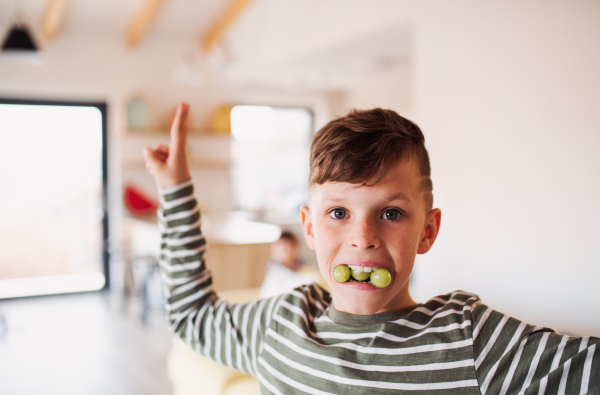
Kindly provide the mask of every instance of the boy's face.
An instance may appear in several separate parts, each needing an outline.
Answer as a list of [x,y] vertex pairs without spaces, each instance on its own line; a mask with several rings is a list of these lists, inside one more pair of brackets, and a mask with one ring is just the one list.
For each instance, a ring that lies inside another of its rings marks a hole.
[[[409,280],[416,254],[428,252],[438,233],[441,216],[440,209],[435,209],[427,212],[420,187],[421,179],[416,161],[412,159],[398,163],[376,185],[366,186],[356,184],[327,182],[321,185],[311,185],[309,207],[302,207],[302,224],[305,237],[310,248],[315,250],[320,270],[331,290],[335,307],[339,311],[355,314],[365,315],[400,309],[414,304],[408,292]],[[393,281],[385,288],[379,289],[370,284],[355,282],[338,283],[333,276],[334,267],[345,264],[388,269]]]

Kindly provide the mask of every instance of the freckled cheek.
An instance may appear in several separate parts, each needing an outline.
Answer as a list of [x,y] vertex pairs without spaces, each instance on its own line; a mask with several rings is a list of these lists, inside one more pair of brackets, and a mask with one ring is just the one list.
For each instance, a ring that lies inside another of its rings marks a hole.
[[317,258],[319,266],[327,271],[331,270],[331,265],[336,255],[340,248],[341,242],[341,236],[339,231],[331,227],[323,226],[323,224],[319,224],[320,226],[316,227],[314,231],[316,251]]
[[416,253],[418,246],[418,237],[414,237],[414,232],[411,232],[408,228],[395,235],[391,244],[391,248],[396,260],[403,266],[414,261],[414,257]]

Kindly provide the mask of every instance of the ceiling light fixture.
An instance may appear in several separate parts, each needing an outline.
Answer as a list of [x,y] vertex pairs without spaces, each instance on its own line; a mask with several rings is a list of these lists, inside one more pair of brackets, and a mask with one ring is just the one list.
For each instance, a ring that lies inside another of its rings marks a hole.
[[38,42],[35,38],[36,36],[27,21],[26,14],[22,9],[17,9],[12,25],[4,37],[0,51],[0,57],[4,60],[13,60],[18,62],[41,63],[43,52],[38,45]]
[[9,31],[2,45],[2,52],[36,53],[39,50],[25,24],[16,22]]

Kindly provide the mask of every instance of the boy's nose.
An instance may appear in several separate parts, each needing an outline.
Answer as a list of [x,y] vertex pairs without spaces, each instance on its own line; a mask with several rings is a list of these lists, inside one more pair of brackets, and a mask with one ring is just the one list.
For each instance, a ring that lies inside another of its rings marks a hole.
[[369,221],[361,221],[356,223],[352,234],[351,242],[351,246],[362,249],[374,249],[379,247],[380,242],[377,233],[376,227]]

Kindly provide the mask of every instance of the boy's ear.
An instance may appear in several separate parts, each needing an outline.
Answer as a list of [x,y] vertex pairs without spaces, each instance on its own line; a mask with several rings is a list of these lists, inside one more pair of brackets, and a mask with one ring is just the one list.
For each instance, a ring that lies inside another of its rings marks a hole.
[[313,250],[315,250],[314,237],[313,231],[312,220],[308,206],[301,206],[301,220],[303,231],[304,236],[309,247]]
[[423,229],[417,252],[419,254],[423,254],[429,251],[437,237],[440,228],[441,220],[441,210],[437,208],[430,211],[427,216],[425,221],[425,225]]

